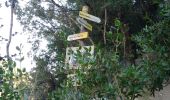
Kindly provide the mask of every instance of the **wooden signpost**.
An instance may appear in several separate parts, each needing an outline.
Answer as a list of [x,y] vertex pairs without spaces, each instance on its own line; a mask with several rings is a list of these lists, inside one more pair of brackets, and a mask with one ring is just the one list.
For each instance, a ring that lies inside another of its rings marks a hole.
[[[91,25],[84,19],[87,19],[94,22],[99,23],[101,22],[101,19],[97,17],[90,14],[88,14],[89,8],[88,6],[83,6],[82,11],[79,12],[79,16],[81,16],[76,19],[79,24],[80,22],[81,26],[80,33],[71,35],[70,34],[67,38],[68,41],[72,41],[77,40],[79,42],[80,46],[85,47],[86,47],[83,39],[89,38],[90,41],[93,45],[93,42],[89,36],[88,30],[92,31],[92,25]],[[66,63],[70,65],[68,66],[77,65],[73,63],[77,62],[76,61],[74,53],[68,53],[68,51],[66,51]],[[77,48],[80,48],[78,47],[68,47],[67,50],[71,48],[73,49],[74,52]],[[94,54],[94,47],[95,46],[91,45],[93,53],[92,52],[90,53]]]
[[[89,8],[88,6],[83,6],[82,11],[79,12],[79,17],[76,19],[79,24],[81,24],[80,33],[71,35],[70,34],[67,38],[68,41],[72,41],[77,40],[82,48],[80,50],[79,48],[81,47],[67,47],[66,52],[66,65],[68,65],[69,69],[73,69],[73,73],[74,72],[72,76],[74,77],[70,80],[73,80],[73,87],[74,85],[77,91],[77,86],[80,86],[79,81],[76,75],[76,69],[81,69],[81,64],[80,66],[77,60],[76,57],[77,50],[78,52],[79,50],[82,55],[86,55],[87,54],[86,52],[90,53],[92,55],[88,56],[88,55],[84,57],[87,57],[87,59],[93,59],[94,51],[94,45],[88,46],[85,45],[84,40],[81,39],[84,39],[89,38],[90,41],[93,45],[93,42],[89,36],[88,30],[91,31],[92,31],[92,25],[89,24],[85,19],[98,23],[102,22],[101,21],[101,19],[95,16],[88,14]],[[91,68],[91,66],[87,66],[87,68]],[[70,52],[71,51],[73,52]]]

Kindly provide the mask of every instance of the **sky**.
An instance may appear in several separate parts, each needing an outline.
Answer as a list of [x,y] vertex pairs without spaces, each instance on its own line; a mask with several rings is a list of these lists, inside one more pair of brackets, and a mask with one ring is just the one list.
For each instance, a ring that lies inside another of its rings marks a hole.
[[[31,33],[27,32],[23,32],[23,28],[20,24],[18,20],[16,19],[16,15],[14,15],[13,24],[13,35],[16,31],[17,33],[17,34],[13,36],[12,35],[12,40],[10,46],[10,54],[13,55],[16,53],[16,54],[20,53],[16,50],[16,46],[19,46],[21,44],[23,45],[22,52],[23,52],[24,60],[21,64],[22,69],[23,68],[26,68],[26,71],[30,71],[31,69],[31,68],[35,67],[35,62],[33,61],[33,57],[28,57],[28,54],[31,50],[32,44],[30,43],[28,43],[28,38],[32,37],[31,36]],[[4,39],[8,39],[9,35],[10,23],[10,7],[6,7],[4,2],[9,0],[0,0],[0,4],[2,4],[2,7],[0,9],[0,26],[3,25],[2,29],[1,27],[0,30],[0,56],[2,57],[6,55],[6,47],[7,41],[1,41],[3,36]],[[42,39],[40,44],[40,48],[41,47],[39,51],[43,49],[44,50],[46,50],[47,41]],[[19,5],[23,7],[29,0],[17,0],[19,1]],[[64,4],[66,3],[66,0],[53,0],[56,2]],[[17,60],[17,67],[21,68],[20,67],[20,64]],[[13,60],[15,60],[14,57]],[[45,0],[44,1],[45,3]]]
[[[16,50],[16,46],[19,46],[21,43],[23,46],[23,50],[22,48],[23,55],[25,59],[24,60],[21,64],[22,68],[26,68],[27,71],[30,71],[32,67],[35,67],[35,65],[33,61],[32,62],[32,57],[28,57],[27,53],[31,51],[31,46],[32,46],[31,44],[27,42],[29,37],[30,37],[31,34],[26,33],[28,32],[23,32],[22,30],[22,26],[20,24],[18,20],[16,20],[16,15],[14,15],[13,28],[13,35],[16,31],[17,33],[17,34],[13,36],[12,35],[12,40],[10,46],[10,55],[14,55],[15,53],[17,54],[20,52]],[[4,1],[0,1],[0,2],[2,5],[2,7],[0,9],[0,26],[3,25],[2,29],[1,27],[0,30],[0,40],[1,40],[3,41],[0,41],[0,56],[2,56],[2,57],[6,55],[6,47],[7,41],[4,40],[5,39],[8,39],[9,35],[10,23],[10,7],[6,7]],[[23,6],[28,0],[22,0],[23,1],[19,3]],[[17,63],[17,67],[20,67],[19,63],[20,62],[16,61]],[[40,46],[43,48],[45,48],[45,45],[42,45],[44,46]],[[3,40],[2,40],[2,36],[4,38]],[[15,60],[14,57],[13,59]]]

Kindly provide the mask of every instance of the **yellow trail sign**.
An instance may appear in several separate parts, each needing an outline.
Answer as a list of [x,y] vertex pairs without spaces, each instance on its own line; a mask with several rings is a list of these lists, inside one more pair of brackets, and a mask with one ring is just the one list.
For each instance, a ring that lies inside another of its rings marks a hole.
[[91,25],[85,20],[79,17],[75,19],[78,20],[76,21],[87,29],[91,31],[92,31],[92,25]]
[[88,32],[83,32],[81,33],[70,35],[67,37],[67,40],[70,41],[82,39],[88,38]]
[[80,17],[90,20],[94,22],[100,23],[101,21],[101,19],[95,16],[89,14],[82,11],[80,11],[79,14]]

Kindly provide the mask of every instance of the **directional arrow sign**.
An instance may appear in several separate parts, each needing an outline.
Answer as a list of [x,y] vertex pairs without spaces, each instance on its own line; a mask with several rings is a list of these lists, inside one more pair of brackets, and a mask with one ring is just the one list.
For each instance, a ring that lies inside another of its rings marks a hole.
[[95,16],[89,14],[82,11],[80,11],[79,14],[80,17],[90,20],[94,22],[100,23],[101,21],[101,19]]
[[67,37],[67,40],[70,41],[82,39],[88,38],[88,32],[82,32],[82,33],[70,35]]
[[78,23],[79,23],[86,28],[91,31],[92,31],[92,24],[91,26],[88,22],[87,24],[87,21],[79,17],[77,18],[76,19]]

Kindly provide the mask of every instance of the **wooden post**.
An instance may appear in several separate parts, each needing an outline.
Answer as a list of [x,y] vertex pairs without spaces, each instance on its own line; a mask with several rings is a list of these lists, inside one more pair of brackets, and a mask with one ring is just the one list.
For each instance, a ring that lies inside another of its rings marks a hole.
[[[88,13],[89,9],[89,7],[87,6],[83,6],[82,9],[83,12]],[[83,32],[87,32],[86,28],[82,25],[81,25],[80,29],[80,33]],[[84,44],[83,40],[76,40],[79,42],[80,46],[85,46],[85,42]],[[78,91],[77,84],[77,82],[75,87],[76,93]],[[74,69],[74,74],[76,74],[76,69]],[[76,79],[76,76],[75,77]]]
[[[89,9],[89,7],[87,6],[83,6],[82,9],[83,12],[88,13]],[[87,32],[86,28],[85,27],[81,25],[80,29],[80,33],[83,32]],[[85,46],[85,44],[82,40],[78,40],[78,41],[80,45],[81,46]]]

